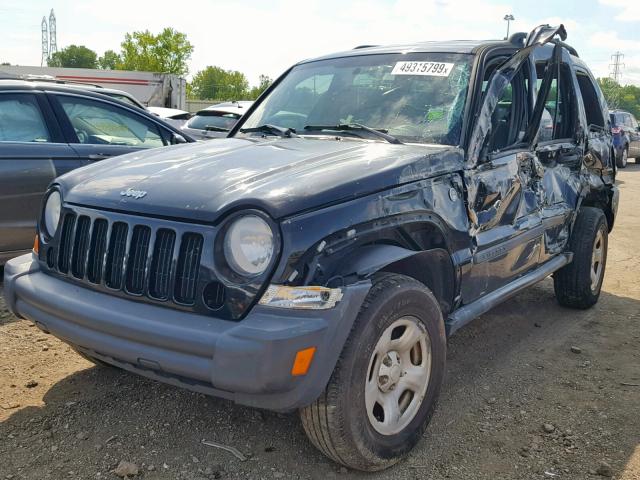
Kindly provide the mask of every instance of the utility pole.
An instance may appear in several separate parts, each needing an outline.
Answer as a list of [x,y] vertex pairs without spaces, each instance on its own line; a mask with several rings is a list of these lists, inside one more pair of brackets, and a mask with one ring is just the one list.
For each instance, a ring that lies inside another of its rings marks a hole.
[[41,48],[41,66],[46,66],[49,58],[49,40],[47,22],[46,17],[43,16],[41,24],[42,39]]
[[622,61],[625,55],[618,51],[611,55],[612,62],[609,66],[611,70],[610,76],[616,83],[620,83],[621,73],[622,75],[622,69],[626,66]]
[[57,52],[57,34],[56,19],[53,8],[51,10],[49,20],[49,30],[50,38],[49,49],[49,53],[52,57],[52,55]]
[[510,22],[515,20],[515,17],[511,14],[506,14],[503,19],[504,20],[507,22],[507,30],[505,39],[508,39],[509,37],[510,26]]

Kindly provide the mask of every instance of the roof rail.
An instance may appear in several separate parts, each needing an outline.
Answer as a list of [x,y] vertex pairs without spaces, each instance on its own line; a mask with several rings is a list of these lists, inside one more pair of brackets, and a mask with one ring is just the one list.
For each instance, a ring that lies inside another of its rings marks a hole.
[[579,57],[577,50],[573,47],[569,45],[564,42],[558,40],[553,42],[553,43],[557,44],[567,49],[571,55],[576,56],[574,57]]
[[25,74],[11,76],[13,77],[3,76],[4,75],[13,75],[0,72],[0,78],[4,79],[11,78],[16,80],[31,81],[52,83],[66,85],[81,85],[94,87],[99,88],[105,88],[101,85],[91,83],[68,80],[59,79],[49,75]]
[[368,48],[372,47],[376,47],[379,45],[370,45],[364,44],[366,45],[360,45],[353,48],[353,50]]

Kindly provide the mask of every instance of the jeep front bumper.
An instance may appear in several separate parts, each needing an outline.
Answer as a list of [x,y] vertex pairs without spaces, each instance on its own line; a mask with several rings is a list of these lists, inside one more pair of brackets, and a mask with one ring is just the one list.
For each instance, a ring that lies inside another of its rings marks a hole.
[[[127,370],[158,380],[215,396],[226,398],[241,404],[279,411],[290,411],[310,403],[318,397],[328,381],[360,307],[371,285],[365,281],[343,288],[343,298],[334,308],[326,310],[293,310],[256,305],[242,322],[229,321],[133,301],[86,289],[44,273],[31,253],[10,260],[5,266],[4,279],[5,297],[10,310],[18,316],[33,322],[43,331],[50,333],[84,353]],[[316,346],[316,353],[307,375],[295,377],[290,374],[297,351]]]

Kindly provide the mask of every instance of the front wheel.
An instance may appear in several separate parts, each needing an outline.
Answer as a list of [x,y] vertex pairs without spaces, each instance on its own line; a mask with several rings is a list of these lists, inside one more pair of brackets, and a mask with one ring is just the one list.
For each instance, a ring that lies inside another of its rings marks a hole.
[[573,262],[554,273],[554,288],[557,300],[561,305],[581,309],[585,309],[594,305],[599,299],[606,266],[608,242],[608,230],[607,221],[603,211],[593,207],[582,207],[579,212],[575,222],[569,243],[569,247],[573,254]]
[[304,429],[313,444],[328,457],[348,467],[365,471],[381,470],[395,464],[418,443],[434,410],[444,374],[446,353],[446,340],[443,319],[437,300],[423,284],[404,275],[383,274],[376,279],[363,305],[325,392],[311,405],[300,410],[300,415]]

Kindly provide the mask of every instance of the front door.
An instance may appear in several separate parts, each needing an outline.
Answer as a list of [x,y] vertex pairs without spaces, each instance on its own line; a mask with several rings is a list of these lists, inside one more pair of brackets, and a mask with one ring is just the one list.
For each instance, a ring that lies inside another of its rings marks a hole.
[[49,93],[49,97],[71,145],[83,161],[88,163],[136,151],[165,146],[167,141],[156,124],[143,116],[111,102],[77,95]]
[[[530,43],[494,71],[486,73],[482,105],[471,137],[465,174],[470,232],[473,242],[472,264],[467,282],[463,283],[462,297],[464,303],[468,303],[504,285],[537,266],[544,246],[545,232],[548,226],[543,214],[544,196],[542,187],[544,168],[532,146],[542,122],[541,97],[529,89],[537,87],[533,55],[557,34],[566,35],[562,28],[539,33],[545,37],[537,42],[534,33],[530,34]],[[539,87],[541,92],[549,90],[552,77],[550,72]]]

